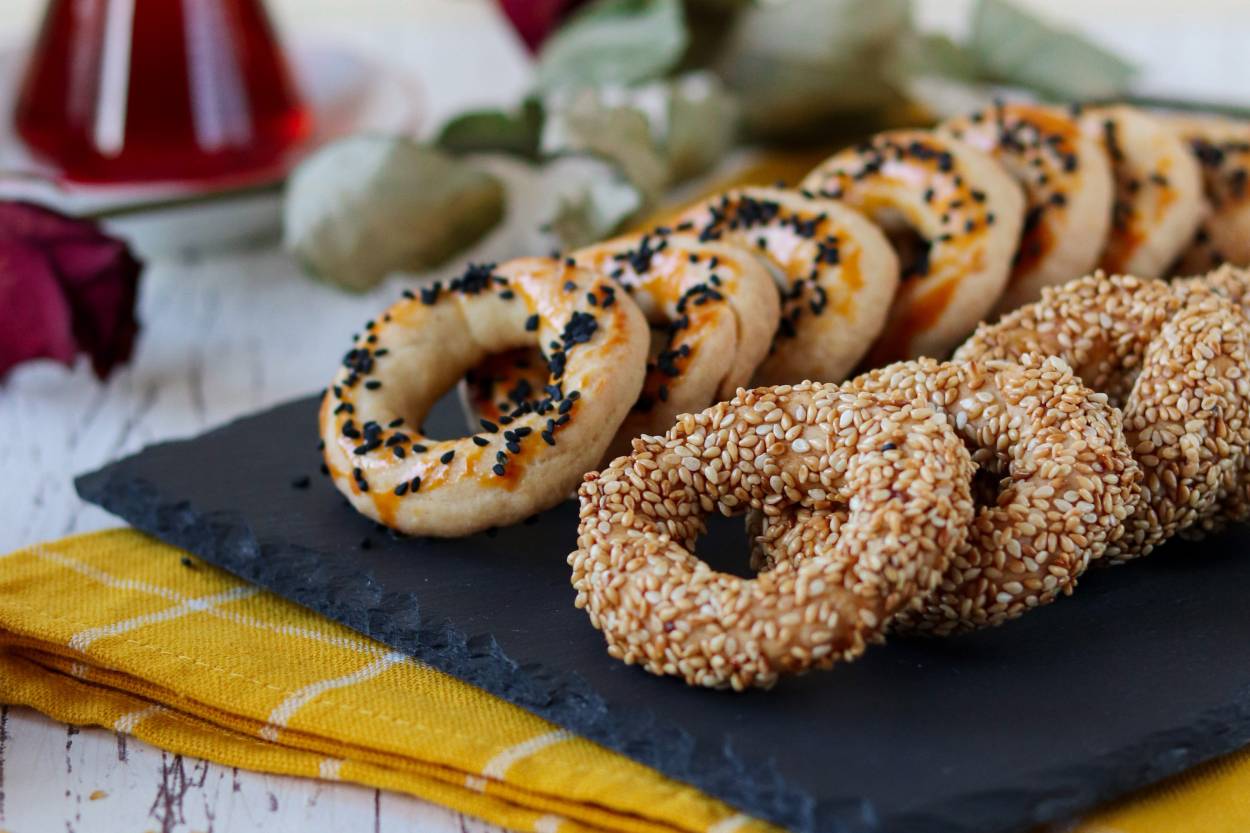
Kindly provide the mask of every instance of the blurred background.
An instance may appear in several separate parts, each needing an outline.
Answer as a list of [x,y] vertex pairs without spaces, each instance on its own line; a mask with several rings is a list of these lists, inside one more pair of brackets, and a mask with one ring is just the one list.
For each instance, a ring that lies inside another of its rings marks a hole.
[[[412,285],[447,277],[471,261],[497,261],[598,240],[732,181],[794,180],[834,148],[888,125],[926,123],[1009,94],[1064,102],[1122,100],[1246,115],[1250,100],[1250,3],[1238,0],[550,0],[5,0],[0,29],[0,259],[0,397],[0,459],[34,478],[0,480],[0,505],[21,508],[0,521],[0,551],[112,522],[76,499],[70,476],[163,438],[186,435],[321,387],[355,326]],[[39,21],[50,6],[58,13],[39,41]]]

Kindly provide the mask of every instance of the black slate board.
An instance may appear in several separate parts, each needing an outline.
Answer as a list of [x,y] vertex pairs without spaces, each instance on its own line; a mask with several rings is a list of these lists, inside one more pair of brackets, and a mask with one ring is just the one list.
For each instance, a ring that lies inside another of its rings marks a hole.
[[[886,831],[890,833],[995,833],[1065,818],[1250,742],[1250,620],[1244,599],[1250,583],[1250,535],[1242,529],[1198,545],[1177,541],[1142,563],[1087,575],[1079,594],[997,630],[948,640],[897,640],[838,670],[785,681],[772,691],[741,694],[695,690],[612,661],[585,616],[573,608],[565,558],[575,539],[575,507],[568,502],[535,522],[463,540],[394,539],[348,509],[317,468],[314,399],[309,398],[240,421],[196,439],[155,446],[76,481],[79,493],[135,526],[682,781],[695,785],[742,810],[799,831]],[[701,549],[726,569],[746,553],[740,525],[715,524]],[[450,437],[461,429],[460,416],[446,400],[427,423]],[[291,487],[300,475],[312,475],[310,489]]]

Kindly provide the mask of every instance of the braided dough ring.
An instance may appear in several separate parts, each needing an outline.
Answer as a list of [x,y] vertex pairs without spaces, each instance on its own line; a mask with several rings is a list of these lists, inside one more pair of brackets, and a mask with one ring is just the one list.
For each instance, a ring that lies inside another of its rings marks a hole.
[[1110,235],[1099,266],[1109,273],[1124,273],[1150,278],[1163,276],[1194,237],[1206,210],[1199,164],[1176,132],[1162,120],[1126,105],[1086,110],[1082,117],[1082,126],[1087,135],[1100,141],[1111,161],[1115,187]]
[[[641,393],[619,427],[604,459],[629,452],[631,438],[644,433],[663,433],[681,413],[699,410],[715,401],[729,398],[738,388],[748,384],[755,369],[767,353],[778,324],[779,295],[768,272],[752,255],[738,248],[715,242],[704,242],[685,234],[631,236],[580,250],[571,255],[577,265],[613,278],[636,302],[653,328],[651,355]],[[497,421],[506,414],[516,418],[532,409],[545,384],[545,364],[532,348],[488,357],[468,374],[461,388],[462,399],[474,421],[480,418]]]
[[[578,548],[569,557],[578,604],[605,635],[611,656],[654,673],[682,676],[691,686],[770,687],[780,676],[855,658],[880,634],[895,612],[932,588],[954,549],[962,543],[971,513],[971,458],[945,421],[930,408],[810,383],[741,391],[735,399],[682,418],[664,437],[640,437],[631,456],[619,458],[602,472],[588,474],[582,488]],[[783,503],[819,509],[845,504],[849,512],[836,537],[815,536],[809,556],[748,579],[715,572],[693,554],[694,542],[704,530],[703,513],[715,510],[728,514]]]
[[1083,135],[1079,121],[1062,109],[1033,104],[999,102],[981,112],[947,121],[941,130],[996,158],[1023,188],[1027,206],[1021,237],[1007,286],[994,311],[999,314],[1038,299],[1042,288],[1062,283],[1093,271],[1107,242],[1114,191],[1110,162],[1098,142]]
[[1170,124],[1187,144],[1201,167],[1205,197],[1210,209],[1188,247],[1182,254],[1175,270],[1178,274],[1197,274],[1226,262],[1239,266],[1250,266],[1250,175],[1250,123],[1214,117],[1184,117],[1171,120]]
[[[917,610],[901,613],[894,629],[941,635],[999,624],[1074,590],[1078,578],[1123,530],[1123,523],[1138,503],[1140,471],[1125,441],[1118,413],[1106,404],[1106,398],[1084,387],[1062,361],[1026,358],[1023,366],[1001,362],[940,363],[930,359],[893,364],[850,381],[848,390],[878,394],[889,392],[929,405],[947,417],[970,451],[979,474],[1002,479],[996,490],[981,481],[975,489],[976,511],[966,543],[955,554],[936,592]],[[767,511],[754,521],[755,549],[762,564],[793,557],[788,543],[798,519],[790,511],[770,516]],[[837,527],[838,519],[824,521]]]
[[898,261],[884,234],[863,216],[839,203],[779,188],[748,188],[732,191],[690,209],[679,218],[678,229],[690,228],[707,240],[719,240],[746,248],[761,257],[774,275],[782,294],[781,323],[773,350],[756,372],[755,383],[763,385],[791,383],[803,380],[840,381],[855,367],[881,330],[898,285]]
[[[445,289],[438,283],[395,304],[377,321],[368,322],[323,399],[320,416],[325,462],[338,488],[359,512],[402,533],[454,537],[518,521],[563,499],[601,455],[641,387],[647,344],[646,321],[628,298],[604,308],[615,286],[605,277],[546,258],[526,258],[504,264],[472,266]],[[405,426],[419,426],[430,408],[474,364],[487,354],[537,341],[548,345],[550,393],[541,405],[502,429],[494,424],[481,433],[453,440],[433,440]],[[601,301],[592,307],[586,300],[592,292]]]
[[1247,325],[1238,307],[1212,293],[1197,293],[1182,302],[1163,281],[1144,281],[1129,277],[1105,277],[1100,273],[1044,292],[1042,300],[1009,314],[997,324],[981,328],[956,354],[956,360],[1018,360],[1028,354],[1058,356],[1068,362],[1089,387],[1103,393],[1123,412],[1124,433],[1143,472],[1143,495],[1135,513],[1125,522],[1125,535],[1106,549],[1107,563],[1118,563],[1146,554],[1171,536],[1216,513],[1226,487],[1242,464],[1248,443],[1229,418],[1240,420],[1248,404],[1245,374]]
[[[1206,275],[1172,281],[1171,287],[1178,297],[1185,299],[1196,293],[1215,292],[1240,307],[1244,314],[1250,314],[1250,271],[1226,265]],[[1224,489],[1225,494],[1220,501],[1219,517],[1203,518],[1199,524],[1202,532],[1212,532],[1229,522],[1238,523],[1250,519],[1250,450],[1244,456],[1241,468],[1233,472]],[[1233,437],[1244,435],[1250,428],[1246,423],[1250,418],[1250,413],[1227,414],[1230,433]],[[1246,379],[1239,375],[1239,383],[1246,384]],[[1250,448],[1250,439],[1245,439],[1246,448]]]
[[921,355],[943,357],[992,310],[1006,284],[1021,228],[1025,203],[1019,187],[993,158],[956,139],[922,130],[883,132],[822,162],[803,182],[803,187],[832,199],[840,199],[861,210],[885,228],[900,235],[909,229],[920,237],[919,247],[903,257],[903,280],[883,332],[867,357],[872,366]]

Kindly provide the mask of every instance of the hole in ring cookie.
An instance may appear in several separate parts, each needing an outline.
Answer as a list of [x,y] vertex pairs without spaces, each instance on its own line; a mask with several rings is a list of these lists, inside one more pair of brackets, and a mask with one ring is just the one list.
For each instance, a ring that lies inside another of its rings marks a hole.
[[[595,465],[641,386],[646,349],[646,326],[640,311],[627,299],[604,305],[617,287],[604,276],[548,258],[528,258],[507,263],[474,265],[446,286],[437,283],[410,294],[364,326],[324,396],[320,416],[324,459],[336,486],[359,512],[393,529],[412,535],[456,536],[516,522],[557,503],[571,491],[583,473]],[[430,408],[467,370],[491,352],[540,343],[547,371],[543,397],[532,411],[520,417],[483,422],[472,436],[438,441],[423,434],[419,426]]]

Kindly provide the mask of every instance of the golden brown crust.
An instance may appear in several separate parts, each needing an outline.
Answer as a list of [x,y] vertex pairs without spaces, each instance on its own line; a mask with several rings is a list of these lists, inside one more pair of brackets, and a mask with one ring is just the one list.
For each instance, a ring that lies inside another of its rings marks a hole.
[[1009,281],[994,311],[1002,313],[1038,299],[1043,287],[1060,284],[1094,270],[1108,239],[1114,190],[1110,162],[1099,142],[1083,134],[1078,118],[1065,109],[1023,102],[997,102],[984,110],[948,121],[940,129],[994,157],[1023,188],[1026,204],[1024,222]]
[[[641,311],[606,278],[549,258],[530,258],[472,267],[446,287],[436,284],[395,304],[364,328],[326,393],[320,415],[324,459],[336,486],[358,511],[384,525],[411,535],[458,536],[521,520],[564,499],[602,454],[641,388],[648,334]],[[471,437],[440,441],[424,436],[419,427],[429,409],[472,366],[488,354],[539,342],[547,349],[549,391],[540,406],[514,420],[487,425]]]
[[902,280],[885,328],[867,358],[871,366],[924,355],[942,358],[993,309],[1007,282],[1019,238],[1025,205],[1020,188],[993,158],[956,139],[928,131],[908,130],[884,132],[823,162],[805,178],[802,186],[822,196],[844,201],[893,231],[907,231],[920,237],[918,251],[904,260]]
[[840,382],[855,368],[881,330],[898,286],[898,261],[883,232],[856,211],[842,203],[791,190],[755,187],[733,190],[691,208],[679,217],[677,228],[686,228],[701,238],[734,244],[752,252],[768,265],[782,294],[781,319],[773,349],[756,371],[756,385],[790,384],[805,380]]

